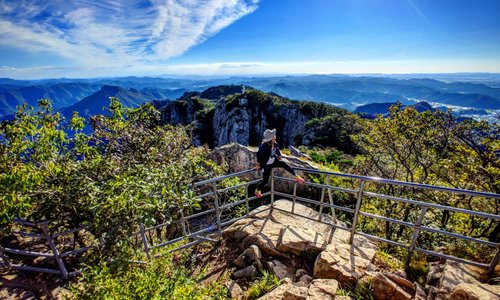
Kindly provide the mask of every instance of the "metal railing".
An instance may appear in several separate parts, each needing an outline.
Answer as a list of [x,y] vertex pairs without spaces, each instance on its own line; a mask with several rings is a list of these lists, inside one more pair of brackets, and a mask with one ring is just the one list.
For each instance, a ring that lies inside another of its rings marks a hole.
[[[18,270],[40,272],[59,275],[66,279],[80,273],[80,270],[69,272],[65,264],[64,259],[74,255],[88,251],[88,250],[98,248],[94,246],[83,247],[67,251],[61,253],[56,244],[56,238],[66,236],[86,229],[86,226],[52,234],[48,227],[49,221],[30,222],[16,218],[13,222],[21,229],[10,233],[16,236],[27,237],[33,239],[38,240],[40,245],[48,244],[48,248],[49,252],[32,251],[23,249],[4,247],[0,246],[0,266],[3,266]],[[37,266],[23,265],[15,263],[9,258],[8,253],[23,257],[45,258],[52,259],[57,266],[57,269],[51,268],[46,268]]]
[[[349,231],[350,235],[349,243],[353,242],[355,233],[361,235],[378,242],[386,243],[400,247],[408,251],[406,262],[407,267],[415,251],[476,266],[493,272],[500,259],[500,243],[493,242],[423,225],[429,208],[445,211],[456,212],[493,220],[500,221],[500,215],[448,206],[366,191],[365,187],[367,183],[385,184],[459,194],[496,199],[500,199],[500,195],[491,193],[422,184],[364,176],[300,168],[293,168],[297,171],[326,176],[325,185],[306,181],[303,185],[321,188],[320,201],[297,196],[297,182],[289,178],[275,176],[273,171],[270,177],[270,191],[263,196],[270,196],[270,210],[281,210],[273,205],[277,196],[293,199],[291,213],[300,217],[309,218],[296,213],[294,209],[297,201],[303,202],[319,206],[319,212],[322,213],[325,207],[331,209],[332,217],[336,220],[336,210],[353,214],[352,224],[350,228],[322,221],[321,216],[315,221],[327,224],[333,228]],[[208,185],[213,190],[200,196],[205,197],[214,195],[215,208],[193,215],[197,217],[212,212],[216,213],[216,222],[212,225],[212,229],[215,225],[220,236],[223,228],[248,215],[249,211],[249,201],[256,200],[255,196],[249,198],[248,187],[259,182],[259,179],[234,186],[221,189],[217,189],[217,183],[228,178],[250,174],[256,170],[248,170],[231,174],[195,183],[194,186]],[[480,263],[434,251],[417,247],[417,239],[423,231],[440,234],[492,247],[497,251],[489,264]],[[387,217],[366,212],[361,209],[363,201],[367,197],[378,198],[403,203],[417,205],[420,209],[416,222],[410,222]],[[413,230],[410,240],[406,244],[366,233],[356,229],[360,216],[376,219],[401,225]],[[218,194],[237,188],[245,186],[245,199],[225,205],[220,204]],[[332,191],[336,191],[353,194],[356,198],[355,208],[346,207],[335,204]],[[244,203],[246,204],[246,213],[243,217],[226,220],[221,220],[221,211]],[[330,177],[335,177],[359,180],[358,189],[352,189],[336,186],[330,184]],[[277,180],[293,183],[293,194],[280,192],[275,189]],[[194,244],[206,240],[199,238],[198,234],[208,232],[206,229],[162,244],[162,246],[176,242],[185,237],[196,240],[189,244]],[[324,202],[327,193],[329,202]]]
[[[272,171],[270,179],[270,191],[263,194],[263,196],[270,196],[270,205],[268,210],[282,210],[274,206],[276,196],[292,199],[292,206],[291,211],[283,211],[305,218],[311,219],[295,212],[295,206],[298,201],[319,206],[319,218],[314,220],[328,225],[334,228],[351,232],[349,242],[353,242],[355,234],[363,236],[376,241],[386,243],[400,247],[408,251],[406,264],[409,265],[413,252],[417,251],[425,254],[457,261],[487,269],[492,273],[500,258],[500,244],[423,225],[429,208],[447,211],[456,212],[480,217],[500,221],[499,215],[470,210],[371,192],[366,190],[366,183],[385,184],[489,198],[500,199],[500,195],[490,193],[413,183],[379,178],[301,168],[294,168],[295,170],[309,174],[322,175],[326,176],[325,183],[314,183],[307,180],[303,185],[322,189],[319,201],[299,196],[297,192],[297,182],[291,179],[277,176]],[[249,195],[249,186],[259,183],[262,179],[254,179],[231,186],[219,188],[218,183],[230,178],[250,175],[256,171],[252,169],[194,183],[192,189],[200,189],[198,196],[204,202],[204,211],[195,211],[179,210],[179,219],[175,221],[181,228],[173,232],[177,232],[175,237],[166,239],[158,238],[154,240],[147,237],[151,232],[163,230],[174,224],[170,221],[148,227],[143,224],[138,225],[139,230],[134,235],[142,244],[143,250],[148,258],[156,257],[162,254],[153,255],[152,251],[179,242],[186,241],[186,243],[169,250],[171,252],[192,246],[205,241],[215,242],[222,234],[223,229],[240,219],[247,217],[250,212],[250,203],[259,198]],[[417,247],[417,239],[423,231],[440,234],[496,248],[496,253],[489,264],[475,262],[438,252]],[[2,265],[16,269],[45,272],[59,274],[66,278],[77,272],[68,273],[61,258],[79,252],[85,251],[97,246],[87,247],[64,253],[59,255],[56,247],[51,245],[52,254],[38,253],[32,253],[28,251],[16,251],[0,246],[0,266]],[[376,198],[410,204],[420,207],[420,211],[415,222],[411,222],[374,214],[362,210],[362,204],[365,197]],[[410,240],[406,244],[366,233],[356,229],[360,216],[376,219],[401,225],[413,230]],[[50,257],[54,258],[60,270],[52,270],[33,267],[18,266],[11,264],[6,252],[17,254]],[[325,208],[329,208],[333,218],[337,219],[337,212],[349,213],[353,215],[351,227],[325,222],[320,218]],[[354,195],[356,202],[354,209],[336,204],[332,192],[340,192]],[[331,184],[330,177],[346,178],[360,181],[357,188],[353,189],[337,186]],[[227,192],[244,187],[244,198],[233,202],[223,203],[222,196]],[[70,230],[54,235],[50,234],[43,223],[31,223],[27,222],[23,225],[31,225],[42,226],[43,237],[53,244],[53,236],[71,233],[84,228]],[[276,180],[293,183],[293,190],[292,194],[276,191]],[[223,212],[244,205],[244,213],[237,217],[223,217]],[[189,222],[197,222],[199,226],[194,226]],[[324,200],[328,194],[328,203]]]
[[[366,191],[365,184],[370,183],[384,184],[452,193],[496,199],[500,199],[500,195],[498,194],[445,187],[422,184],[364,176],[300,168],[293,169],[306,173],[326,176],[326,184],[319,184],[305,181],[305,185],[322,188],[321,201],[298,197],[295,188],[293,194],[274,192],[276,194],[285,197],[291,197],[294,204],[297,200],[320,206],[320,212],[325,207],[330,207],[335,218],[335,209],[355,214],[350,228],[331,225],[337,228],[350,231],[350,243],[352,243],[355,233],[373,240],[386,243],[400,247],[408,251],[406,262],[407,267],[414,251],[420,252],[429,255],[456,261],[487,269],[489,274],[493,272],[500,259],[500,243],[488,241],[423,225],[427,210],[431,208],[440,210],[460,213],[500,221],[500,215],[425,202]],[[497,250],[489,264],[475,262],[438,252],[417,247],[416,242],[422,231],[432,232],[488,246]],[[414,223],[369,213],[361,210],[364,197],[372,197],[420,206],[418,218]],[[411,239],[405,244],[365,233],[356,229],[359,216],[367,217],[394,223],[413,229]],[[355,209],[334,205],[331,194],[332,190],[354,194],[357,199]],[[359,180],[358,189],[348,189],[330,185],[330,177],[335,177]],[[330,203],[324,203],[325,188],[328,192]],[[280,180],[294,182],[290,179],[282,177],[275,177]]]

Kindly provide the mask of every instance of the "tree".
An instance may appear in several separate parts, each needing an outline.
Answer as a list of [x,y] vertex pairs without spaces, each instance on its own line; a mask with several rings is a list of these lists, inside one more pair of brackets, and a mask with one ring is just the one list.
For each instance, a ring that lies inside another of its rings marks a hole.
[[93,134],[85,134],[82,130],[85,124],[83,119],[75,114],[67,124],[58,112],[53,113],[49,100],[39,101],[40,110],[25,106],[20,108],[14,121],[3,125],[0,130],[0,225],[6,225],[14,216],[36,220],[44,219],[52,220],[52,226],[59,228],[74,228],[86,224],[90,226],[90,231],[97,236],[105,235],[110,251],[120,241],[125,240],[136,230],[139,223],[152,224],[175,218],[181,209],[190,210],[199,206],[198,199],[189,186],[192,182],[220,174],[222,169],[207,159],[207,150],[203,148],[192,148],[190,137],[184,127],[159,126],[159,112],[149,103],[134,109],[124,109],[117,98],[111,98],[108,114],[91,117]]
[[[497,124],[471,121],[456,123],[449,112],[429,111],[419,113],[413,108],[401,109],[400,105],[391,106],[387,119],[380,116],[372,121],[366,121],[363,132],[353,137],[364,153],[355,159],[356,172],[367,175],[412,182],[447,186],[498,193],[500,173],[499,164],[499,132]],[[392,185],[368,185],[374,191],[406,198],[498,214],[499,210],[499,202],[492,199],[485,200],[456,194],[442,193],[413,188],[399,188]],[[477,237],[488,237],[492,240],[498,240],[499,223],[491,220],[479,220],[476,216],[440,211],[428,211],[426,221],[440,228]],[[419,211],[412,205],[385,200],[365,203],[366,209],[405,221],[416,219]],[[388,239],[401,239],[405,230],[401,225],[397,231],[395,226],[386,221],[385,234]]]

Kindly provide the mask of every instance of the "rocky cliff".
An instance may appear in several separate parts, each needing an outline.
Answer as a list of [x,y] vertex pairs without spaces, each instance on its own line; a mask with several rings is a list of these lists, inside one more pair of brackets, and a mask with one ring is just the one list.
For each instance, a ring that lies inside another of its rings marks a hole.
[[[359,130],[356,117],[352,114],[345,110],[328,104],[304,101],[297,101],[266,93],[248,87],[244,89],[240,86],[240,92],[235,93],[235,86],[220,86],[200,93],[187,93],[177,100],[172,102],[161,108],[163,122],[169,124],[176,124],[189,125],[193,127],[193,141],[195,145],[207,144],[211,147],[216,147],[235,142],[244,145],[251,145],[256,146],[260,144],[263,132],[268,128],[276,128],[278,141],[283,147],[300,145],[313,146],[317,145],[336,147],[348,153],[355,153],[356,149],[349,135]],[[317,126],[317,124],[323,124],[322,120],[334,118],[335,122],[331,122],[326,126]],[[202,97],[217,97],[217,99],[207,99]]]

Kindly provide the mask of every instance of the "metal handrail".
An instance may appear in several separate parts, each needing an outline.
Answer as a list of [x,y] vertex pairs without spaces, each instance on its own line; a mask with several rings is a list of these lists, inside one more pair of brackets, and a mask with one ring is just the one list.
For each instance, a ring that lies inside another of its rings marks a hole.
[[[369,182],[411,187],[490,198],[500,199],[499,194],[460,189],[385,179],[374,177],[324,171],[302,168],[293,168],[297,171],[314,174],[326,175],[326,183],[319,183],[305,182],[304,185],[320,188],[322,192],[320,201],[297,196],[297,182],[285,177],[276,176],[271,171],[270,182],[271,190],[262,195],[270,196],[271,202],[270,207],[265,210],[282,210],[274,206],[275,196],[289,197],[293,201],[292,210],[286,212],[322,223],[332,227],[350,232],[350,243],[352,243],[355,233],[373,240],[397,246],[407,250],[408,254],[406,263],[409,264],[414,251],[458,261],[485,268],[491,273],[500,260],[500,244],[422,225],[428,208],[457,212],[500,221],[500,215],[458,208],[365,191],[365,184]],[[217,234],[220,238],[223,229],[240,219],[246,217],[250,214],[250,202],[259,199],[255,196],[249,197],[249,186],[257,183],[262,179],[255,179],[224,188],[218,188],[217,183],[225,179],[249,174],[255,172],[255,168],[210,179],[192,183],[189,188],[206,186],[211,190],[197,197],[213,197],[214,205],[205,211],[192,213],[185,215],[181,208],[180,219],[148,227],[139,223],[139,231],[132,236],[140,235],[144,251],[148,258],[157,257],[150,254],[151,250],[166,246],[187,239],[188,243],[170,250],[170,252],[182,249],[206,241],[215,241],[207,236]],[[30,235],[47,238],[52,254],[39,253],[0,247],[0,265],[19,269],[59,274],[66,278],[76,272],[68,273],[61,258],[95,248],[91,246],[63,253],[59,253],[53,239],[59,236],[86,229],[82,227],[55,234],[51,234],[48,230],[47,225],[49,221],[31,222],[17,219],[15,222],[24,226],[38,227],[42,229],[43,234],[19,231],[18,234]],[[479,263],[417,247],[416,242],[421,231],[433,232],[497,248],[496,254],[488,265]],[[365,197],[384,199],[417,205],[421,208],[418,220],[414,223],[378,215],[362,211],[362,202]],[[414,230],[408,245],[366,233],[355,229],[359,216],[374,218],[408,227]],[[322,220],[321,215],[316,219],[301,215],[295,212],[296,201],[318,205],[321,213],[325,207],[331,209],[333,220],[336,220],[336,210],[355,214],[350,228]],[[47,269],[12,264],[6,255],[7,252],[27,255],[51,257],[55,259],[60,270]],[[173,223],[180,222],[182,226],[182,235],[166,241],[159,241],[155,244],[148,242],[146,233],[166,226]],[[356,195],[356,203],[355,208],[340,206],[333,203],[332,190]],[[210,213],[215,213],[215,224],[209,224],[193,233],[190,232],[189,221],[197,218],[201,218]],[[224,193],[239,188],[245,188],[245,198],[231,203],[220,203],[219,194]],[[338,177],[359,180],[358,189],[351,189],[335,186],[330,183],[330,177]],[[222,212],[238,205],[245,205],[246,212],[244,216],[227,219],[222,219]],[[284,193],[276,190],[275,180],[293,182],[293,194]],[[329,203],[325,201],[325,196],[328,192]]]
[[[348,242],[352,243],[355,233],[373,240],[401,247],[408,251],[407,266],[411,260],[412,254],[415,251],[455,260],[486,268],[491,271],[496,265],[500,259],[500,244],[482,240],[430,227],[422,226],[426,211],[429,208],[458,212],[496,220],[500,220],[500,216],[493,214],[447,206],[365,191],[365,184],[369,182],[412,187],[445,192],[500,199],[500,195],[491,193],[408,182],[365,176],[301,168],[294,168],[294,170],[313,174],[327,175],[327,184],[305,182],[305,185],[322,189],[321,201],[301,197],[297,195],[297,183],[289,178],[277,176],[272,172],[270,178],[271,191],[264,194],[271,197],[270,210],[281,210],[274,206],[275,196],[291,197],[293,202],[291,213],[300,217],[309,218],[294,212],[295,201],[305,202],[320,206],[320,212],[325,207],[330,208],[335,218],[335,210],[354,213],[353,221],[351,228],[345,228],[341,226],[320,220],[315,221],[327,224],[331,227],[349,231],[351,236]],[[248,195],[248,187],[259,182],[259,179],[237,184],[233,187],[217,188],[217,182],[229,178],[246,175],[256,171],[251,169],[197,182],[192,184],[193,187],[208,186],[211,191],[200,196],[206,197],[211,195],[214,199],[214,208],[187,216],[181,215],[182,224],[187,221],[206,214],[216,212],[216,223],[193,234],[189,233],[175,239],[158,244],[149,246],[145,243],[145,249],[159,248],[187,238],[196,240],[171,250],[172,251],[184,248],[188,245],[197,244],[199,240],[206,240],[206,237],[200,236],[201,233],[216,231],[218,235],[222,236],[222,229],[243,217],[227,220],[221,220],[222,211],[238,205],[246,204],[247,216],[249,212],[248,202],[257,199]],[[497,253],[489,265],[478,263],[416,247],[416,241],[421,231],[435,232],[497,248]],[[391,218],[362,211],[363,197],[373,197],[421,206],[421,210],[418,220],[414,223]],[[398,242],[368,234],[356,229],[357,221],[360,215],[399,224],[413,229],[413,233],[408,245]],[[354,209],[333,204],[331,191],[345,192],[356,195],[356,205]],[[241,187],[245,187],[245,199],[236,202],[223,205],[219,204],[219,194]],[[358,189],[351,189],[330,185],[330,176],[360,180]],[[275,179],[294,183],[293,195],[276,191]],[[330,203],[323,201],[327,191],[331,202]],[[147,243],[146,239],[142,239]]]
[[474,196],[480,196],[492,198],[500,199],[500,194],[491,193],[487,192],[481,192],[463,189],[454,188],[424,184],[402,181],[386,179],[375,177],[333,172],[325,171],[303,168],[292,168],[297,171],[302,171],[307,173],[311,173],[341,177],[353,179],[357,179],[365,181],[369,181],[379,183],[384,183],[398,185],[420,188],[429,189],[448,192],[466,194]]
[[[385,179],[374,177],[340,173],[301,168],[294,168],[294,170],[308,173],[326,175],[328,179],[330,175],[333,176],[361,180],[357,192],[357,198],[351,230],[350,242],[352,245],[354,234],[360,234],[374,240],[400,246],[404,244],[367,234],[355,229],[359,215],[375,218],[409,227],[413,227],[414,231],[408,246],[404,245],[408,252],[406,264],[408,266],[411,260],[413,251],[416,251],[481,267],[488,269],[488,273],[493,273],[495,266],[500,262],[500,243],[489,242],[459,234],[446,231],[430,227],[422,226],[427,208],[432,208],[468,214],[495,220],[500,220],[500,215],[498,215],[436,204],[398,197],[364,191],[364,186],[366,182],[371,182],[413,187],[445,192],[463,194],[489,198],[500,199],[499,194],[438,186]],[[427,231],[441,234],[473,242],[496,248],[496,254],[488,265],[470,261],[456,257],[416,247],[415,247],[417,239],[421,231]],[[421,212],[416,223],[407,222],[400,220],[386,217],[361,211],[361,205],[363,196],[373,197],[413,204],[417,205],[421,207]],[[306,182],[305,185],[315,186],[334,190],[338,190],[339,187]],[[320,205],[320,211],[324,205],[322,201],[315,201],[317,205]],[[345,191],[353,193],[350,189]],[[296,198],[295,191],[293,197]]]

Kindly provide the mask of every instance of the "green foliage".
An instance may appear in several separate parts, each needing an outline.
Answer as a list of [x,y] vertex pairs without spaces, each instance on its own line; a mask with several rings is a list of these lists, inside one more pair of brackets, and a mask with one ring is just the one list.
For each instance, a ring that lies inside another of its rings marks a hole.
[[263,277],[256,281],[251,284],[248,288],[246,292],[246,299],[251,300],[256,299],[274,289],[275,287],[280,285],[279,279],[273,274],[267,271],[263,271]]
[[407,270],[407,274],[410,280],[417,282],[422,285],[424,285],[425,284],[427,279],[427,275],[429,271],[429,267],[426,261],[423,256],[419,255],[413,259],[410,263],[409,267]]
[[[355,173],[406,181],[498,193],[500,178],[500,160],[497,153],[500,149],[500,123],[492,123],[471,121],[455,123],[450,113],[435,111],[418,112],[412,108],[401,109],[400,104],[390,107],[389,118],[378,117],[372,121],[364,121],[363,131],[352,137],[363,151],[355,160]],[[500,200],[490,199],[438,192],[409,187],[404,188],[381,184],[372,183],[365,185],[365,190],[412,199],[496,214],[500,213]],[[424,220],[425,225],[470,236],[487,238],[492,241],[500,241],[500,224],[491,220],[458,213],[429,209]],[[421,208],[414,205],[370,198],[366,198],[361,210],[405,221],[416,221]],[[365,232],[384,236],[388,239],[408,243],[412,232],[403,226],[361,217],[359,222]],[[429,249],[440,247],[457,250],[464,248],[455,241],[445,236],[422,231],[417,245]],[[491,252],[486,256],[482,249],[472,247],[454,254],[481,260],[491,256]]]
[[313,139],[311,142],[312,145],[321,145],[327,147],[335,147],[344,152],[352,154],[359,153],[359,149],[353,141],[351,137],[361,131],[360,123],[361,121],[358,116],[339,110],[334,110],[333,112],[323,117],[310,119],[305,125],[307,130],[314,132]]
[[289,103],[289,101],[278,96],[271,95],[258,90],[252,89],[247,89],[245,94],[236,94],[230,95],[226,97],[226,108],[225,106],[226,111],[230,111],[232,109],[239,106],[240,100],[244,98],[248,103],[248,107],[258,107],[266,105],[272,106],[273,105],[279,105]]
[[322,164],[326,166],[332,165],[332,164],[341,166],[348,165],[352,165],[353,161],[347,157],[343,152],[333,148],[326,148],[322,149],[314,148],[307,151],[307,154],[311,157],[314,162]]
[[404,264],[398,259],[392,256],[389,252],[384,249],[380,249],[380,251],[376,253],[377,257],[378,263],[381,264],[389,270],[392,271],[401,270],[399,269],[404,269]]
[[150,103],[134,109],[124,109],[116,98],[111,98],[108,115],[95,116],[91,118],[93,134],[87,135],[82,132],[84,120],[76,115],[66,124],[59,113],[54,113],[48,100],[40,101],[40,110],[25,106],[20,108],[13,122],[0,127],[0,225],[4,225],[15,217],[37,220],[43,219],[52,220],[52,227],[73,228],[86,224],[90,225],[90,231],[97,236],[105,236],[108,245],[107,249],[112,252],[117,244],[127,240],[141,222],[149,225],[174,219],[181,208],[188,212],[200,201],[188,186],[194,181],[212,177],[221,173],[221,168],[207,159],[207,150],[203,148],[193,148],[188,134],[182,127],[158,126],[160,114]]
[[361,282],[363,283],[357,285],[355,289],[354,288],[353,293],[352,297],[357,300],[373,300],[374,298],[372,294],[371,280],[367,282]]
[[[245,199],[245,187],[241,187],[237,188],[228,190],[220,193],[219,198],[219,202],[221,205],[225,205],[233,203]],[[241,204],[232,207],[223,211],[223,217],[226,219],[230,219],[243,216],[246,212],[246,204]],[[243,184],[245,181],[238,177],[233,177],[222,180],[219,184],[218,189],[222,189],[232,187]]]
[[222,282],[217,281],[205,284],[199,282],[204,274],[192,276],[188,267],[187,255],[181,255],[181,260],[174,263],[172,254],[166,253],[161,257],[153,260],[144,265],[132,265],[122,259],[112,263],[106,263],[101,266],[90,267],[83,275],[79,282],[73,285],[72,289],[77,299],[188,299],[226,299],[227,290],[223,287]]
[[372,300],[374,299],[372,293],[371,282],[369,281],[362,281],[354,287],[340,287],[337,291],[336,295],[341,296],[348,296],[354,299],[359,300]]

